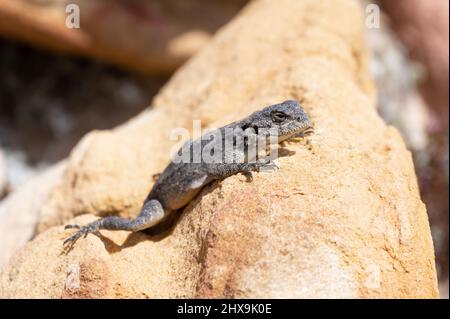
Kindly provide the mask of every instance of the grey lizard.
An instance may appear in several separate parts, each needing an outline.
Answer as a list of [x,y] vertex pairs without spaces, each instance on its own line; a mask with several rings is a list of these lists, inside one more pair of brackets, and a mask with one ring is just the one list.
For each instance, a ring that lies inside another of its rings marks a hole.
[[[171,213],[184,207],[201,191],[204,186],[216,180],[220,180],[238,173],[242,173],[252,180],[252,171],[259,171],[265,169],[272,169],[276,166],[273,161],[265,159],[261,160],[257,154],[250,154],[250,145],[257,144],[262,141],[278,143],[291,138],[311,133],[313,129],[312,125],[307,115],[299,103],[293,100],[287,101],[266,107],[241,120],[210,132],[207,138],[205,136],[188,142],[178,151],[177,155],[182,155],[184,151],[188,151],[188,160],[171,162],[160,175],[144,202],[139,215],[133,219],[128,219],[116,216],[109,216],[95,221],[81,227],[77,225],[68,225],[64,228],[75,228],[80,229],[64,241],[64,244],[73,243],[82,236],[92,233],[100,236],[99,229],[116,230],[126,230],[134,232],[149,228],[157,224]],[[227,140],[226,136],[230,129],[234,131],[247,132],[244,134],[232,136],[231,140],[234,147],[232,152],[226,150],[211,160],[207,161],[202,158],[197,162],[193,160],[196,149],[222,150]],[[276,140],[268,141],[267,136],[260,133],[269,130],[276,133]]]

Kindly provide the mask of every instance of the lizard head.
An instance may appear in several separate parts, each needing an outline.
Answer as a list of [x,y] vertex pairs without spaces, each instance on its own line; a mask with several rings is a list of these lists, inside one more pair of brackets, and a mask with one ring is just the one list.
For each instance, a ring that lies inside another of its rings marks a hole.
[[276,129],[278,133],[278,142],[280,142],[296,136],[302,136],[313,132],[313,127],[306,113],[297,101],[293,100],[288,100],[278,104],[272,105],[254,113],[249,118],[249,122],[254,130],[267,129]]

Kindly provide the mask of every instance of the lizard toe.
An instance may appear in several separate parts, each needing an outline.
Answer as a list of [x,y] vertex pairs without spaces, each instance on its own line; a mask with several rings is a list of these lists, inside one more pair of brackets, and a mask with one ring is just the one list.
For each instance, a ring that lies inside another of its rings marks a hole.
[[241,173],[246,177],[246,182],[252,182],[253,180],[253,175],[251,171],[245,171]]
[[63,245],[66,245],[70,243],[74,243],[81,237],[86,238],[89,233],[92,233],[98,236],[102,235],[99,233],[99,229],[97,223],[93,223],[85,226],[81,227],[78,225],[66,225],[65,229],[75,228],[79,229],[79,230],[69,237],[63,242]]
[[80,231],[77,232],[71,236],[64,240],[63,245],[64,246],[68,245],[66,244],[74,243],[80,238],[83,233]]

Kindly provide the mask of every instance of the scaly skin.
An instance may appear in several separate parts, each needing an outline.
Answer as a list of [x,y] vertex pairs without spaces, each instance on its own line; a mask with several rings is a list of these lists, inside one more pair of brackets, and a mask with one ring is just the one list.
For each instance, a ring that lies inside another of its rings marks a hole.
[[[113,216],[105,217],[81,227],[77,225],[67,225],[66,228],[76,228],[80,230],[64,241],[64,244],[72,244],[81,237],[91,233],[100,235],[99,229],[139,231],[154,226],[173,211],[183,208],[199,193],[204,186],[216,180],[220,180],[237,173],[244,173],[251,181],[252,177],[251,172],[266,169],[273,169],[277,167],[271,160],[262,160],[258,157],[253,156],[248,150],[252,141],[267,142],[266,138],[256,134],[269,129],[277,131],[278,137],[275,143],[281,142],[287,139],[312,132],[312,126],[307,115],[297,101],[285,101],[285,102],[267,107],[252,114],[243,120],[235,122],[211,132],[196,140],[185,143],[178,153],[180,155],[183,149],[192,153],[200,144],[203,151],[206,147],[223,150],[214,162],[206,162],[203,157],[196,164],[192,160],[192,156],[188,156],[189,162],[177,162],[173,160],[160,175],[143,204],[140,214],[134,219],[129,219]],[[231,144],[236,147],[230,152],[225,146],[226,140],[226,131],[234,128],[239,132],[250,130],[248,135],[237,134],[235,140],[231,139]],[[233,156],[246,160],[239,162],[232,162]]]

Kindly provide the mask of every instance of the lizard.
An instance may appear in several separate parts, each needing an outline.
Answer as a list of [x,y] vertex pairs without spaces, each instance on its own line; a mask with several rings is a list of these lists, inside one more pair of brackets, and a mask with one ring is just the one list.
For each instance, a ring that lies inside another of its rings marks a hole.
[[[282,142],[289,139],[312,133],[313,127],[308,116],[298,101],[288,100],[281,103],[268,106],[255,112],[243,119],[214,130],[208,134],[211,138],[202,137],[187,141],[175,155],[181,155],[183,150],[188,150],[189,157],[187,161],[172,160],[159,176],[143,203],[141,210],[137,217],[133,219],[124,218],[117,216],[108,216],[92,222],[84,226],[74,225],[66,225],[65,229],[75,228],[79,230],[64,241],[64,245],[75,242],[82,236],[86,237],[89,232],[100,237],[99,229],[114,230],[124,230],[135,232],[149,228],[156,225],[173,212],[183,208],[207,185],[214,181],[221,180],[234,174],[243,173],[252,182],[252,171],[271,170],[279,167],[270,159],[261,160],[254,155],[249,155],[249,137],[256,137],[257,143],[263,140],[268,141],[266,136],[260,136],[259,132],[266,130],[272,130],[277,138],[269,141],[269,145]],[[221,150],[224,144],[227,129],[246,132],[250,130],[251,134],[245,134],[242,138],[232,137],[232,142],[235,147],[231,153],[221,152],[219,161],[210,161],[206,162],[203,158],[198,162],[193,161],[195,145],[200,145],[202,150],[208,145]],[[213,139],[214,135],[220,138]],[[241,159],[236,161],[236,157]]]

